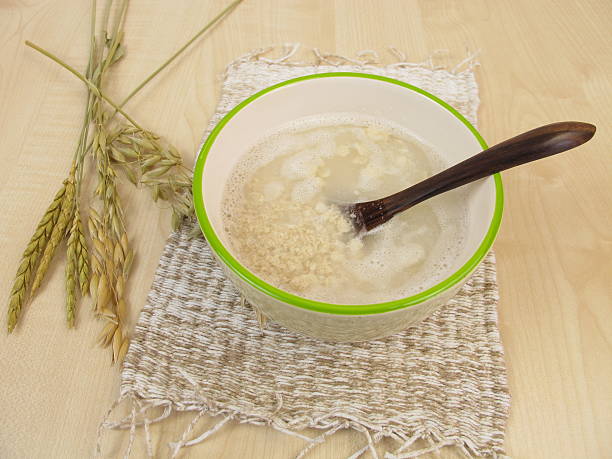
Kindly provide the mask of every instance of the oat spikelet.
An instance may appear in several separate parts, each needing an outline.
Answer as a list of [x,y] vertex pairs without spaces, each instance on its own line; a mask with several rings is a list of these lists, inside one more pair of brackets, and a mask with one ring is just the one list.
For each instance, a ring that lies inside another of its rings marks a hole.
[[113,363],[118,361],[119,352],[124,341],[122,332],[121,327],[118,327],[115,332],[112,341],[112,359]]
[[45,248],[59,217],[61,210],[61,205],[65,195],[67,185],[63,184],[44,214],[38,224],[35,232],[23,253],[21,262],[16,274],[15,280],[10,294],[7,321],[8,333],[12,332],[16,325],[25,299],[31,276],[35,269],[41,254]]
[[128,337],[125,337],[121,346],[119,350],[118,355],[116,360],[120,363],[122,363],[126,356],[130,341]]
[[95,308],[96,312],[101,313],[106,307],[111,297],[111,291],[106,276],[103,272],[100,276],[98,284],[96,291],[97,299]]
[[62,200],[61,209],[57,222],[54,226],[41,258],[40,262],[35,275],[31,290],[31,296],[32,298],[40,285],[45,275],[51,260],[57,247],[66,233],[66,229],[71,221],[74,208],[74,195],[75,189],[72,180],[69,179],[64,182],[65,188],[65,193]]
[[108,322],[103,329],[98,338],[98,341],[102,347],[107,347],[111,342],[118,327],[114,322]]
[[154,201],[163,200],[171,204],[172,210],[172,225],[174,229],[178,228],[185,217],[190,217],[194,214],[191,193],[191,178],[182,165],[181,155],[175,147],[159,140],[161,139],[151,132],[138,129],[125,125],[107,139],[109,143],[109,157],[113,164],[120,166],[120,170],[124,172],[130,181],[136,185],[141,184],[149,188]]
[[78,259],[77,253],[78,235],[78,225],[77,221],[78,217],[78,212],[76,212],[69,233],[67,245],[67,260],[65,273],[66,299],[66,317],[68,325],[71,329],[74,325],[76,308],[76,290],[77,288],[75,275],[77,271]]

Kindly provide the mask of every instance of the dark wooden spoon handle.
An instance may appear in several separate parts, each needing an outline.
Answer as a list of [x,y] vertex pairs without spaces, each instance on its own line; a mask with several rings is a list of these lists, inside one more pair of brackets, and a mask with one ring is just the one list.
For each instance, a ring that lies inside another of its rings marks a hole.
[[533,129],[489,148],[409,188],[382,199],[354,205],[354,212],[363,216],[362,224],[368,230],[388,220],[393,216],[423,201],[439,194],[507,169],[566,151],[585,143],[594,135],[596,128],[591,124],[580,122],[559,122]]

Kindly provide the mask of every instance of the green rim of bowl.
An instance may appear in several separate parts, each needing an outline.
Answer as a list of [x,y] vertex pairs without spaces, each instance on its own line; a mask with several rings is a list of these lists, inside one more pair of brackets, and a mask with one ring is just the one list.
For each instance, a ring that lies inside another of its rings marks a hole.
[[455,286],[472,272],[489,251],[499,229],[503,211],[503,189],[500,174],[494,174],[496,197],[494,214],[487,232],[479,247],[468,261],[452,275],[436,285],[413,296],[392,301],[373,304],[353,305],[327,303],[308,299],[286,292],[267,283],[242,266],[223,245],[214,231],[206,213],[202,188],[203,171],[208,153],[218,135],[228,122],[241,110],[252,102],[275,89],[306,80],[335,77],[353,77],[377,80],[397,85],[416,92],[434,101],[449,111],[470,130],[484,150],[489,147],[477,130],[454,108],[439,98],[415,86],[390,78],[372,74],[344,72],[307,75],[285,81],[267,88],[247,98],[230,111],[214,128],[203,145],[195,165],[193,184],[193,195],[195,211],[201,228],[210,246],[221,260],[238,276],[253,287],[269,296],[293,306],[322,313],[345,315],[365,315],[383,313],[408,307],[421,303]]

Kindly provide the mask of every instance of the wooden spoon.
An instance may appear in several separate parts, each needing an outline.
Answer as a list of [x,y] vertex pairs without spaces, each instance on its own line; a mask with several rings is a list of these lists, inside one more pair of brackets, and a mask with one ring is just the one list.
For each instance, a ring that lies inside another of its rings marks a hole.
[[450,190],[507,169],[575,148],[591,139],[596,129],[594,125],[581,122],[559,122],[536,128],[498,144],[412,186],[402,191],[381,199],[342,206],[357,231],[369,231],[387,221],[395,215],[408,209],[423,201]]

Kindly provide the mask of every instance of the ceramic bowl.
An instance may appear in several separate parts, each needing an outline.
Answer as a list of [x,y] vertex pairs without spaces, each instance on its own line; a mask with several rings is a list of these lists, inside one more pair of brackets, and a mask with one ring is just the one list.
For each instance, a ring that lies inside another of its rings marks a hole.
[[211,248],[227,275],[247,300],[268,318],[294,331],[324,340],[341,342],[370,340],[393,334],[418,323],[450,300],[478,266],[490,249],[500,225],[503,206],[503,192],[500,178],[497,174],[464,187],[465,201],[468,208],[467,236],[460,255],[444,280],[410,297],[374,304],[352,305],[324,303],[297,296],[269,284],[247,269],[232,251],[222,224],[222,197],[225,184],[240,157],[267,134],[294,120],[329,113],[354,112],[385,119],[406,127],[447,159],[449,164],[454,164],[485,149],[487,145],[474,127],[452,107],[432,94],[405,83],[377,75],[353,73],[332,73],[311,75],[286,81],[263,90],[245,100],[228,113],[212,131],[202,147],[195,167],[193,189],[195,209],[202,230]]

